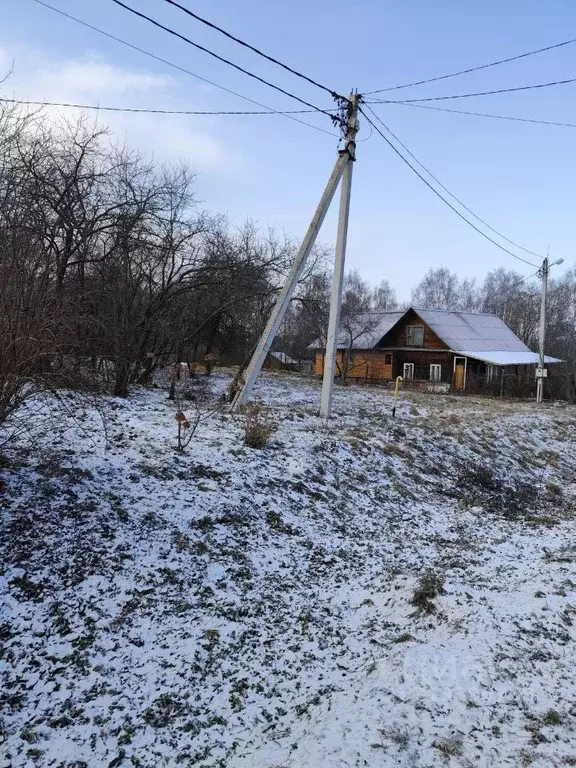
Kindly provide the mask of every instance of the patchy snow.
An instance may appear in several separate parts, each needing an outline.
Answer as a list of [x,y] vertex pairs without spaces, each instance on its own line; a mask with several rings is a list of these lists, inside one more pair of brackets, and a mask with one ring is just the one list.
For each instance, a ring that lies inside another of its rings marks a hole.
[[[293,376],[271,375],[259,381],[256,396],[270,406],[278,427],[265,450],[243,446],[243,418],[222,411],[203,421],[185,454],[175,453],[175,408],[162,389],[140,390],[127,400],[107,398],[106,439],[99,412],[53,405],[55,419],[31,449],[23,441],[2,456],[0,602],[0,768],[134,766],[224,766],[232,768],[340,768],[356,766],[576,766],[574,642],[575,636],[576,410],[457,397],[405,394],[392,421],[390,395],[384,390],[355,387],[335,391],[335,417],[327,425],[318,418],[319,384]],[[210,381],[213,395],[223,392],[230,378],[220,372]]]

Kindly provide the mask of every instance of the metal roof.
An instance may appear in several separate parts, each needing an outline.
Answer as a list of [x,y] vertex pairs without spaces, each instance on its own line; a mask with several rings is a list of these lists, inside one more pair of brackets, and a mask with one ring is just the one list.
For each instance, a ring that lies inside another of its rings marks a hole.
[[418,309],[413,309],[419,316],[445,343],[447,347],[454,351],[460,352],[464,350],[472,357],[477,352],[491,352],[496,351],[503,352],[528,353],[532,354],[528,347],[523,343],[501,319],[494,315],[467,312]]
[[[536,364],[539,356],[530,350],[497,315],[445,310],[411,308],[434,332],[441,340],[447,348],[457,354],[498,365]],[[409,310],[398,312],[387,312],[383,313],[371,312],[358,315],[341,325],[338,341],[338,348],[373,349],[381,340]],[[323,349],[326,343],[320,339],[310,344],[310,349]],[[556,358],[548,357],[544,361],[549,363],[562,362]]]
[[[372,349],[378,342],[404,315],[405,311],[395,312],[369,312],[356,315],[342,323],[341,322],[337,345],[339,349]],[[309,345],[309,349],[325,349],[325,340],[319,338]]]
[[298,361],[289,356],[287,353],[279,351],[270,351],[269,354],[283,364],[297,364]]
[[[458,355],[471,358],[495,365],[499,366],[518,365],[536,365],[539,361],[539,357],[537,353],[529,352],[488,351],[479,353],[474,351],[457,351]],[[544,359],[545,364],[551,364],[563,361],[553,357],[545,356]]]

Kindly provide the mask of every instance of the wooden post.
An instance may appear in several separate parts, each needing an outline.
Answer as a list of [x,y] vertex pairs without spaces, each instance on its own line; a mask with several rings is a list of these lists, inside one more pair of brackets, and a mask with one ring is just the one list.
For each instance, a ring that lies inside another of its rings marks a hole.
[[402,380],[403,382],[403,377],[401,376],[397,376],[395,386],[393,405],[392,414],[393,418],[395,417],[397,401],[398,395],[399,385]]

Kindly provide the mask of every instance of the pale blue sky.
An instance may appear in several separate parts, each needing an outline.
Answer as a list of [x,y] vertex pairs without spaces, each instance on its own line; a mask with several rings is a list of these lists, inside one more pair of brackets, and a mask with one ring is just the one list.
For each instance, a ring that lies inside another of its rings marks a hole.
[[[480,2],[409,0],[363,0],[357,3],[329,0],[279,2],[183,0],[190,8],[341,93],[357,87],[360,92],[469,67],[576,37],[576,5],[568,0],[484,0]],[[576,129],[498,121],[389,105],[378,107],[378,113],[421,160],[456,194],[494,227],[532,250],[565,258],[563,269],[573,266],[576,252],[573,229]],[[162,159],[187,158],[199,171],[198,196],[207,208],[227,214],[239,225],[247,216],[300,238],[305,229],[335,159],[336,140],[282,117],[193,117],[102,115],[118,136]],[[118,106],[184,109],[251,109],[247,103],[60,17],[31,0],[2,0],[0,50],[4,65],[15,59],[15,73],[3,89],[3,95],[59,101],[70,100]],[[489,244],[446,208],[376,135],[359,145],[354,178],[347,265],[375,283],[387,277],[403,299],[428,268],[444,265],[464,276],[481,278],[488,270],[502,265],[528,275],[532,270]],[[298,109],[298,104],[140,20],[107,0],[51,0],[52,4],[212,80],[278,109]],[[576,44],[499,67],[394,94],[413,98],[498,88],[576,77]],[[160,0],[126,0],[132,6],[317,105],[330,106],[329,96],[220,36]],[[576,84],[540,90],[451,101],[440,106],[576,123]],[[334,215],[327,219],[320,237],[323,243],[334,243]],[[304,116],[330,130],[328,118]],[[370,130],[364,120],[358,139],[366,139]]]

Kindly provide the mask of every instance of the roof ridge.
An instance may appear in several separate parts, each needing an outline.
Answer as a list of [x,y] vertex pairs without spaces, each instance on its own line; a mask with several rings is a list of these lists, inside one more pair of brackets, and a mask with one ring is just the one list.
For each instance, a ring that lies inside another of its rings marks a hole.
[[447,313],[454,314],[465,314],[477,316],[487,316],[496,317],[501,320],[495,313],[485,312],[475,312],[464,310],[459,310],[439,309],[435,308],[415,307],[409,307],[415,311],[430,311]]

